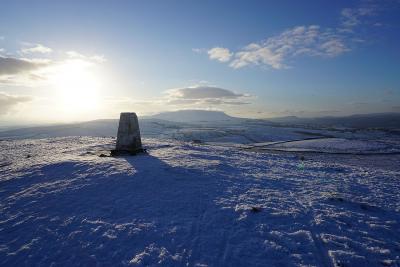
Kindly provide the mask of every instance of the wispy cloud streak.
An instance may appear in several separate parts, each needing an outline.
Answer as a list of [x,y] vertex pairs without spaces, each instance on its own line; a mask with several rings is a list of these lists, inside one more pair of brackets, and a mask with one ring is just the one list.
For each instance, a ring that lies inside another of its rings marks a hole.
[[[335,27],[328,28],[317,25],[302,25],[287,29],[262,41],[251,43],[236,51],[232,51],[225,47],[213,47],[207,51],[209,58],[224,63],[233,68],[237,69],[252,65],[265,67],[275,69],[282,69],[289,68],[291,63],[295,58],[307,56],[311,57],[334,58],[352,50],[358,44],[364,42],[354,33],[357,27],[367,24],[366,20],[371,17],[377,14],[378,10],[377,5],[372,1],[367,1],[354,8],[343,8],[340,13],[338,25]],[[375,23],[370,25],[377,25]]]

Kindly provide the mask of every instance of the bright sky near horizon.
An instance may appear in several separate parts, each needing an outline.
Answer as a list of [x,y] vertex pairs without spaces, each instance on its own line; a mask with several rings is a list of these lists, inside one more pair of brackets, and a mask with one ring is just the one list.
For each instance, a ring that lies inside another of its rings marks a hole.
[[346,115],[359,113],[400,112],[400,0],[280,1],[75,1],[35,1],[3,0],[0,4],[0,123],[31,123],[86,120],[104,118],[117,118],[121,111],[136,111],[140,115],[180,109],[209,109],[222,110],[233,116],[262,118],[291,115],[302,116]]

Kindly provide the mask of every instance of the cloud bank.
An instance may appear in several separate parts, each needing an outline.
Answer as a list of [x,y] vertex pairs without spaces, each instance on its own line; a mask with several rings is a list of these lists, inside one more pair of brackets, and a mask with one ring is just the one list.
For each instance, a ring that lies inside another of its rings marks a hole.
[[22,59],[10,57],[1,57],[0,55],[0,76],[5,75],[14,75],[28,72],[44,67],[49,64],[47,62],[43,60],[36,60]]
[[191,86],[193,87],[188,87],[172,89],[167,91],[167,96],[166,103],[170,105],[223,105],[239,105],[250,104],[246,100],[251,96],[244,94],[236,93],[230,90],[222,88],[209,86]]
[[[38,82],[44,82],[58,73],[56,72],[65,71],[64,66],[73,65],[92,66],[98,64],[104,63],[106,60],[104,56],[95,54],[90,56],[84,55],[75,51],[70,51],[60,54],[65,56],[50,59],[42,57],[33,57],[29,54],[42,53],[40,54],[53,52],[53,50],[40,44],[22,43],[23,48],[17,51],[17,55],[10,55],[4,56],[0,55],[0,85],[2,84],[24,86],[28,86],[30,87],[38,85]],[[0,52],[4,51],[2,48]]]
[[8,113],[15,107],[21,103],[27,102],[32,100],[32,98],[28,96],[22,96],[10,95],[3,92],[0,92],[0,116]]

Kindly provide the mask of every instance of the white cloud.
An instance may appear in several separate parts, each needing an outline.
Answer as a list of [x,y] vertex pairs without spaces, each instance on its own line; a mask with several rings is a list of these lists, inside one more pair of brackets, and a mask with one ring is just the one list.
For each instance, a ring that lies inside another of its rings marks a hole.
[[363,1],[359,6],[352,8],[343,8],[339,17],[340,21],[337,27],[327,28],[320,27],[319,25],[299,26],[287,29],[276,35],[269,37],[263,41],[250,43],[237,51],[231,51],[227,48],[217,47],[211,48],[208,52],[209,58],[230,64],[229,66],[236,69],[251,65],[264,66],[275,69],[284,69],[289,67],[289,63],[296,57],[304,56],[321,57],[336,57],[351,50],[350,48],[364,41],[364,39],[354,32],[355,28],[360,25],[381,25],[377,22],[371,23],[367,19],[376,15],[379,9],[375,1]]
[[250,64],[258,65],[263,64],[269,65],[276,69],[280,69],[285,67],[282,62],[283,60],[283,55],[280,53],[276,53],[270,49],[270,48],[255,44],[251,44],[243,49],[243,50],[235,53],[235,59],[228,65],[236,69],[241,68]]
[[27,102],[32,100],[32,97],[26,96],[10,95],[3,92],[0,92],[0,116],[6,114],[21,103]]
[[209,58],[213,60],[217,60],[221,62],[227,62],[231,59],[232,55],[232,53],[228,50],[230,49],[219,47],[215,47],[207,51]]
[[87,56],[82,54],[75,51],[67,51],[66,53],[69,58],[82,59],[82,60],[93,61],[98,63],[102,63],[106,62],[106,59],[104,55],[97,55]]
[[187,87],[172,89],[167,91],[167,97],[165,100],[166,104],[173,105],[226,105],[238,105],[249,104],[248,102],[244,101],[250,97],[250,96],[246,94],[236,93],[230,90],[222,88],[209,86],[190,86],[192,87]]
[[345,46],[342,40],[333,38],[334,39],[329,40],[322,44],[321,45],[320,47],[323,52],[323,55],[330,57],[334,57],[339,55],[345,52],[351,50]]
[[373,15],[375,12],[375,7],[371,6],[362,6],[364,7],[352,8],[346,8],[342,9],[341,14],[341,23],[343,28],[349,30],[354,27],[357,26],[362,23],[362,18],[364,17]]
[[343,38],[330,29],[322,29],[317,25],[311,25],[309,26],[298,26],[284,31],[278,35],[268,38],[264,41],[259,43],[252,43],[248,45],[234,54],[234,58],[228,65],[236,69],[249,65],[264,65],[276,69],[281,69],[289,67],[286,62],[291,59],[298,56],[313,56],[330,57],[337,56],[345,52],[350,50],[345,44]]
[[34,44],[25,42],[21,44],[25,47],[21,49],[21,53],[23,54],[40,53],[45,54],[50,53],[53,51],[52,49],[41,44]]

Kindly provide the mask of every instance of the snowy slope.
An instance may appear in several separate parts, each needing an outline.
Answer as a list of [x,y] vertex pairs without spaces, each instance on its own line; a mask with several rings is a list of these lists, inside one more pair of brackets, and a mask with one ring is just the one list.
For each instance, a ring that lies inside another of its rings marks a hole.
[[[261,153],[230,147],[199,145],[179,141],[152,139],[143,139],[150,154],[133,157],[98,157],[116,143],[113,138],[70,137],[29,140],[0,141],[0,266],[61,266],[307,266],[400,266],[400,170],[398,166],[399,156],[370,157],[351,161],[336,156],[308,155],[303,162],[293,153]],[[375,164],[373,162],[392,162],[390,166]],[[366,161],[370,164],[359,164]]]
[[[115,119],[106,119],[104,120],[97,120],[85,122],[67,124],[63,124],[47,126],[38,126],[34,127],[13,129],[11,130],[0,131],[0,139],[14,139],[37,138],[59,137],[76,136],[86,136],[101,137],[116,136],[118,127],[119,120]],[[158,119],[148,119],[144,120],[140,120],[140,126],[142,135],[149,137],[162,137],[181,128],[185,124],[160,120]]]
[[[143,137],[171,138],[186,141],[194,139],[198,139],[217,142],[249,143],[296,139],[302,139],[308,136],[354,138],[364,137],[369,138],[373,135],[378,138],[384,135],[395,135],[400,136],[400,115],[396,113],[373,114],[357,115],[346,117],[332,117],[310,118],[285,117],[266,120],[260,119],[251,119],[232,117],[220,111],[200,110],[181,110],[170,112],[165,112],[149,116],[142,116],[138,118]],[[46,138],[51,137],[82,136],[89,136],[102,137],[115,136],[118,125],[118,119],[105,119],[76,123],[18,128],[14,126],[7,130],[4,126],[0,127],[0,139]]]
[[[142,137],[164,139],[171,139],[183,141],[197,141],[211,143],[248,144],[283,141],[303,140],[313,138],[336,138],[356,140],[364,139],[367,140],[375,139],[396,140],[397,144],[400,145],[400,135],[395,133],[378,130],[367,130],[351,131],[347,130],[291,127],[284,127],[273,125],[267,121],[259,120],[248,120],[240,119],[228,121],[206,121],[194,123],[187,123],[167,121],[153,118],[154,119],[142,119],[139,121]],[[118,120],[98,120],[94,121],[38,127],[23,128],[5,131],[0,132],[0,140],[24,139],[75,136],[110,137],[116,136],[118,125]],[[310,145],[312,142],[309,142],[304,145]],[[334,145],[331,140],[330,144]]]
[[266,146],[267,149],[274,149],[282,151],[312,152],[334,153],[357,154],[380,154],[385,153],[389,154],[400,153],[400,144],[393,143],[392,140],[389,140],[382,138],[378,140],[369,139],[369,140],[346,139],[340,138],[315,138],[317,139],[302,140],[298,141],[280,142]]

